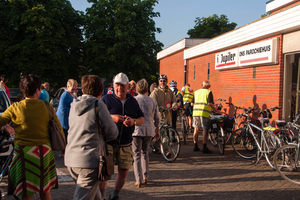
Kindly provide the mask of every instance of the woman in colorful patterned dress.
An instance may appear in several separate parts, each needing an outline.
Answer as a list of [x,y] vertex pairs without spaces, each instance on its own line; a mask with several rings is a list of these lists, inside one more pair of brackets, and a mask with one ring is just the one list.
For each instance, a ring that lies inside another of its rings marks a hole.
[[51,198],[50,190],[58,187],[58,182],[56,172],[55,162],[53,152],[51,148],[49,132],[48,133],[49,114],[45,103],[48,103],[52,111],[55,122],[59,127],[63,133],[61,126],[53,108],[49,103],[38,99],[41,92],[41,85],[42,81],[39,77],[30,74],[21,78],[19,86],[25,97],[25,99],[10,106],[0,117],[0,127],[1,127],[11,122],[14,124],[15,134],[14,138],[15,142],[14,156],[12,162],[12,166],[10,170],[10,174],[8,192],[17,196],[22,196],[22,199],[32,199],[32,194],[39,192],[41,199],[50,200]]

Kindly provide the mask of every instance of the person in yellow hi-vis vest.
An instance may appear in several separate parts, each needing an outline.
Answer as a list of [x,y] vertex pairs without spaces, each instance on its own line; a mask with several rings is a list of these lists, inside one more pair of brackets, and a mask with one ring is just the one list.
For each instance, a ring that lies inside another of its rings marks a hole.
[[208,131],[210,127],[210,114],[212,110],[217,113],[219,113],[219,111],[215,108],[214,104],[213,95],[211,91],[209,89],[211,85],[210,85],[209,81],[205,80],[207,81],[203,81],[203,88],[198,90],[194,92],[194,97],[193,104],[194,102],[193,111],[193,117],[194,137],[193,135],[194,143],[194,151],[200,151],[200,149],[197,144],[199,131],[202,126],[203,130],[203,148],[202,152],[205,153],[211,153],[211,152],[207,147]]
[[188,131],[191,131],[192,125],[192,116],[193,108],[192,104],[191,104],[194,97],[194,91],[190,86],[190,84],[185,84],[185,86],[181,89],[181,93],[183,97],[183,105],[185,109],[184,115],[186,118],[187,123],[188,127]]

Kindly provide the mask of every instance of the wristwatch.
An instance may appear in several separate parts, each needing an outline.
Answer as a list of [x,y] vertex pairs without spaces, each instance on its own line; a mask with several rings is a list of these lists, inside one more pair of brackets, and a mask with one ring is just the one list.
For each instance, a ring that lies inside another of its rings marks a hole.
[[134,118],[134,125],[136,125],[136,120]]

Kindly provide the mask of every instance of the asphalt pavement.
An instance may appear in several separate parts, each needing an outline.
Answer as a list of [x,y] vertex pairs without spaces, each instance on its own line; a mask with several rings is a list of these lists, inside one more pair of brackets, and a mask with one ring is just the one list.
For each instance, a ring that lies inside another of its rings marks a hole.
[[[138,189],[135,185],[133,169],[130,170],[126,183],[120,193],[120,200],[158,200],[162,199],[173,200],[187,199],[192,200],[204,199],[211,200],[233,200],[237,199],[250,200],[270,199],[275,200],[293,200],[300,199],[299,195],[300,187],[287,181],[282,179],[276,171],[272,170],[263,158],[255,167],[255,161],[243,159],[236,154],[230,145],[226,146],[224,155],[220,155],[218,148],[212,146],[209,142],[208,147],[214,153],[208,154],[204,154],[201,152],[193,152],[193,146],[192,135],[189,135],[187,145],[181,144],[181,149],[179,157],[172,163],[167,163],[161,155],[154,154],[150,151],[150,172],[149,183]],[[60,185],[59,189],[51,191],[52,199],[72,200],[75,188],[75,184],[63,163],[63,159],[58,156],[60,152],[55,152],[55,157]],[[109,182],[108,180],[107,196],[111,194],[114,186],[115,174]],[[7,178],[6,177],[0,185],[1,189],[6,189]],[[199,146],[202,150],[202,138],[199,136]],[[12,197],[8,197],[4,199],[15,199]]]

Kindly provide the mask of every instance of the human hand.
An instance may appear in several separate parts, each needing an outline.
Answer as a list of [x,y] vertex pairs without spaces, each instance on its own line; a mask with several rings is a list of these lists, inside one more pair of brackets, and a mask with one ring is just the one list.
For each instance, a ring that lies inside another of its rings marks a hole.
[[125,121],[124,119],[123,124],[127,127],[133,126],[134,124],[134,120],[132,118],[125,115],[124,117]]
[[7,123],[4,127],[4,130],[10,134],[11,135],[15,135],[15,130],[8,124]]
[[156,141],[158,141],[160,136],[159,131],[156,131],[155,138]]
[[119,115],[115,114],[117,115],[111,115],[112,118],[115,123],[123,123],[125,120],[124,116]]

